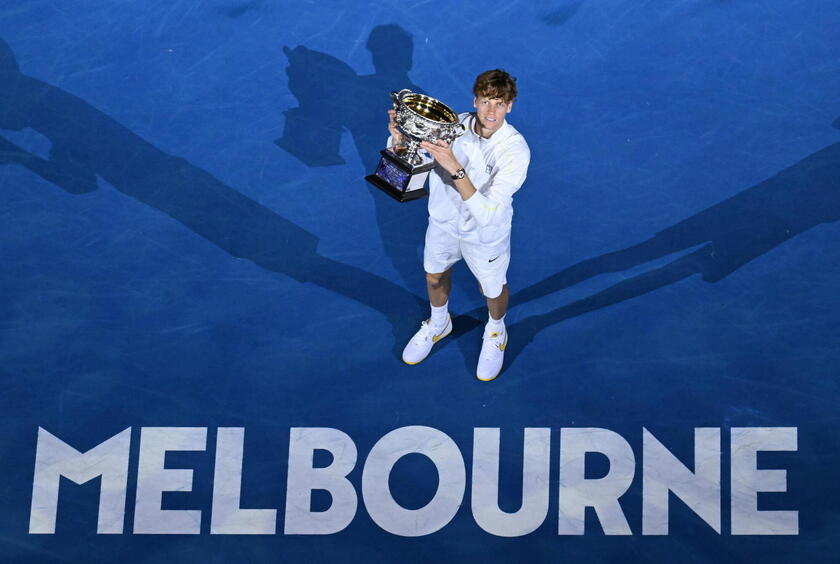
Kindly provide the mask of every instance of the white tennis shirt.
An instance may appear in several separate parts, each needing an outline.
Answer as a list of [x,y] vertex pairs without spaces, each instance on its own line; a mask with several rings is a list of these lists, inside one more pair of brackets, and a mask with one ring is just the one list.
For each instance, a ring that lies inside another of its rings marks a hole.
[[525,181],[530,160],[530,150],[523,136],[507,121],[488,140],[475,133],[474,127],[476,118],[473,113],[464,113],[459,115],[460,122],[466,127],[466,132],[452,143],[452,149],[458,161],[464,168],[477,192],[465,201],[452,184],[449,173],[438,166],[429,175],[430,196],[428,206],[430,219],[452,235],[468,242],[492,245],[500,243],[509,237],[513,213],[512,198]]

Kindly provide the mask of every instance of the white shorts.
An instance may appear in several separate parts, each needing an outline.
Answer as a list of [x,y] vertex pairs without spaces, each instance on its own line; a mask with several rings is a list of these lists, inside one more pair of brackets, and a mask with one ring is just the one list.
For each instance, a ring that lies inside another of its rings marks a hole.
[[497,298],[502,292],[503,286],[507,283],[506,274],[510,260],[510,235],[499,243],[492,245],[485,245],[467,242],[451,235],[433,221],[429,221],[425,239],[424,252],[424,268],[427,273],[437,274],[447,271],[463,257],[471,272],[480,284],[484,295],[489,298]]

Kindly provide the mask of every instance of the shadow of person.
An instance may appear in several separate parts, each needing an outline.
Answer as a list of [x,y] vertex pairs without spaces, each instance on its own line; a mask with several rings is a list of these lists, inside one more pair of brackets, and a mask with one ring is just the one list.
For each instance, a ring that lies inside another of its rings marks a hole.
[[340,147],[346,113],[351,110],[352,92],[355,87],[357,76],[351,67],[335,57],[301,46],[292,49],[282,48],[290,63],[286,69],[289,89],[299,102],[299,106],[284,111],[285,121],[283,135],[275,143],[310,167],[346,164],[340,153]]
[[409,76],[413,63],[413,37],[400,26],[393,24],[375,26],[367,39],[366,48],[370,52],[375,72],[369,75],[359,76],[356,83],[352,105],[354,112],[348,113],[347,126],[350,131],[366,171],[373,171],[379,161],[379,151],[384,148],[385,141],[388,135],[387,128],[388,117],[386,113],[391,103],[390,93],[406,88],[416,92],[424,92],[421,87],[413,83]]
[[541,315],[531,316],[511,326],[511,338],[506,361],[509,366],[530,341],[542,330],[564,320],[631,299],[699,273],[706,282],[717,282],[746,264],[794,237],[818,225],[837,221],[840,217],[840,143],[835,143],[816,152],[770,178],[751,187],[658,233],[652,238],[633,246],[577,263],[513,295],[510,303],[518,304],[537,299],[601,274],[622,271],[677,252],[697,248],[663,266],[623,281],[591,296]]
[[[287,71],[290,89],[298,100],[299,107],[285,111],[286,123],[283,135],[276,143],[309,166],[320,166],[343,163],[338,151],[342,129],[350,132],[366,173],[374,172],[387,138],[387,111],[390,106],[390,92],[407,88],[417,92],[423,92],[409,77],[413,59],[413,36],[397,24],[377,25],[369,35],[366,46],[371,55],[375,72],[369,75],[357,76],[348,65],[332,56],[300,46],[284,50],[289,60]],[[426,214],[425,205],[418,203],[399,204],[376,188],[363,181],[359,174],[359,183],[368,187],[374,201],[377,224],[386,254],[407,287],[424,294],[425,290],[420,251],[425,231]],[[355,185],[345,187],[348,197],[359,197]]]
[[264,269],[283,274],[303,283],[308,282],[349,298],[380,312],[391,322],[394,333],[394,353],[398,358],[403,344],[414,330],[415,321],[407,316],[406,309],[416,304],[418,317],[425,301],[390,281],[355,267],[332,260],[317,253],[318,237],[226,185],[206,171],[182,159],[163,152],[83,100],[61,89],[21,73],[9,46],[0,39],[0,129],[18,130],[31,127],[52,142],[49,158],[43,159],[24,150],[0,136],[0,162],[20,165],[73,194],[95,190],[97,175],[109,183],[118,191],[164,213],[233,256],[250,260]]
[[[359,76],[354,103],[355,110],[347,124],[366,172],[371,173],[375,170],[387,137],[387,110],[391,104],[390,92],[406,88],[423,94],[423,89],[411,81],[409,74],[413,64],[413,36],[398,25],[391,24],[376,26],[370,33],[366,46],[371,55],[375,72],[369,75]],[[374,186],[366,183],[374,202],[377,221],[385,252],[406,286],[417,292],[425,292],[424,274],[421,255],[427,220],[426,201],[411,203],[398,203]]]

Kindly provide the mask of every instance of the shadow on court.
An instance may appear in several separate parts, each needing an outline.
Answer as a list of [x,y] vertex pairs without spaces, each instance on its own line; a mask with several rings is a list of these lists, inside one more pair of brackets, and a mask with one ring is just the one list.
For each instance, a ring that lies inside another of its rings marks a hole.
[[[317,254],[318,237],[238,192],[199,167],[161,151],[85,101],[65,91],[21,73],[10,47],[0,40],[0,128],[14,130],[33,128],[53,143],[46,160],[0,137],[0,163],[20,165],[74,195],[96,190],[98,175],[120,192],[162,212],[235,257],[245,258],[268,270],[323,287],[382,313],[393,326],[394,354],[398,359],[403,346],[427,311],[426,299],[374,274]],[[544,329],[565,320],[640,296],[697,274],[714,283],[795,236],[821,224],[840,220],[840,143],[835,143],[805,158],[772,177],[662,231],[644,242],[580,262],[510,296],[513,307],[560,291],[601,274],[626,270],[674,253],[699,247],[664,266],[627,279],[591,296],[540,315],[530,316],[512,325],[506,365],[511,366],[530,341]],[[471,336],[483,323],[484,307],[455,317],[452,342],[467,334],[462,349],[469,372],[473,371],[480,340]],[[410,209],[388,200],[389,209]],[[412,210],[425,222],[422,208]]]
[[[602,274],[623,271],[675,253],[701,246],[661,267],[620,282],[593,295],[545,313],[520,320],[510,327],[511,338],[506,353],[506,367],[510,366],[533,339],[544,329],[571,318],[635,298],[694,275],[701,275],[704,281],[714,283],[794,237],[820,224],[836,222],[840,217],[840,143],[835,143],[816,152],[767,179],[658,233],[653,237],[636,245],[579,262],[511,296],[512,307],[550,295]],[[478,320],[484,311],[477,309],[456,318],[460,334],[469,333],[484,323]],[[470,366],[475,363],[472,357],[466,362]]]
[[374,74],[358,76],[350,66],[333,56],[301,46],[292,49],[284,48],[289,63],[286,69],[289,88],[298,101],[298,107],[286,110],[283,136],[275,143],[312,168],[346,163],[339,153],[342,134],[347,131],[351,135],[365,170],[359,172],[358,181],[351,186],[341,187],[351,197],[358,197],[361,186],[366,187],[374,203],[378,229],[387,256],[407,287],[421,293],[425,292],[421,252],[427,216],[425,202],[399,203],[362,179],[374,171],[387,138],[387,111],[391,106],[390,92],[406,88],[423,93],[422,88],[412,82],[409,75],[413,62],[413,37],[399,25],[389,24],[374,27],[365,43],[375,70]]
[[0,137],[0,163],[20,165],[70,193],[79,194],[96,190],[98,175],[120,192],[164,213],[233,256],[250,260],[264,269],[286,275],[302,283],[312,283],[349,298],[382,313],[392,324],[395,342],[394,354],[399,356],[402,346],[415,330],[416,320],[421,318],[425,301],[390,281],[355,267],[332,260],[317,253],[318,237],[240,193],[197,166],[161,151],[85,101],[61,89],[21,73],[11,48],[0,39],[0,128],[10,130],[35,129],[52,143],[47,160],[35,155]]

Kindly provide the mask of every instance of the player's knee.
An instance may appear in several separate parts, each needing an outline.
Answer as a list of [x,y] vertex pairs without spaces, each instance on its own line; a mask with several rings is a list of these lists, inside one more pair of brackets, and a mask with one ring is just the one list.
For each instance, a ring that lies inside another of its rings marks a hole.
[[500,298],[502,292],[500,291],[499,291],[491,293],[483,292],[483,294],[486,298],[490,300],[494,300]]
[[501,297],[506,287],[505,285],[489,284],[486,291],[484,287],[479,281],[479,288],[483,296],[488,299],[491,300],[497,299]]
[[444,273],[426,273],[426,277],[427,283],[431,286],[436,288],[442,285],[446,275],[445,271]]

